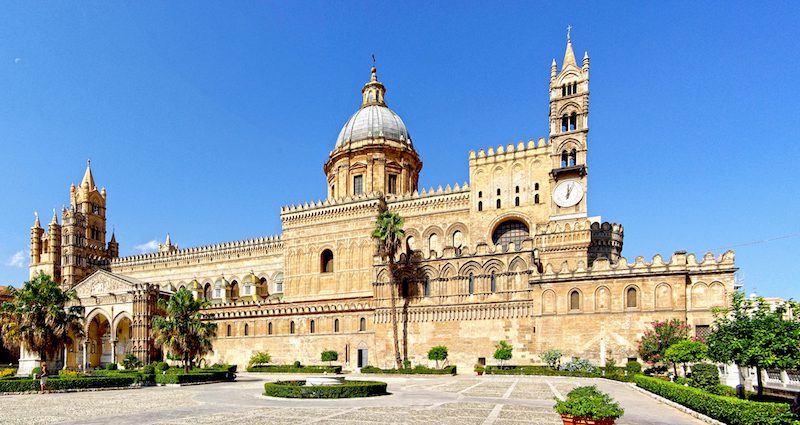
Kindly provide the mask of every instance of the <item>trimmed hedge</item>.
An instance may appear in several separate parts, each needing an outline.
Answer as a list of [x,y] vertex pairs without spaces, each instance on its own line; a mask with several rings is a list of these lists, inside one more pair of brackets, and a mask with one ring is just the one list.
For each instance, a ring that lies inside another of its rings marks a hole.
[[300,366],[298,367],[294,365],[259,365],[246,368],[248,372],[269,373],[335,373],[337,374],[342,372],[342,366]]
[[755,402],[729,397],[716,395],[697,388],[688,387],[654,378],[638,375],[633,379],[639,387],[689,408],[712,418],[730,425],[800,425],[800,421],[791,413],[789,404]]
[[326,398],[330,399],[337,398],[370,397],[383,395],[387,394],[386,390],[387,384],[383,382],[373,381],[347,381],[343,384],[333,385],[306,386],[303,380],[297,381],[280,381],[264,384],[264,395],[273,397],[290,398]]
[[360,369],[361,373],[372,374],[421,374],[444,375],[456,375],[457,369],[455,365],[445,367],[441,369],[430,368],[419,365],[412,368],[392,369],[381,369],[376,367],[370,366],[363,367]]
[[[132,377],[87,377],[63,379],[55,377],[48,379],[47,384],[48,390],[66,390],[96,388],[105,388],[128,387],[134,384],[135,379]],[[38,391],[40,390],[39,380],[35,380],[26,377],[15,379],[7,379],[0,381],[0,393],[5,392],[15,392]]]
[[571,372],[562,370],[553,369],[548,366],[485,366],[485,374],[502,375],[531,375],[554,376],[592,377],[599,377],[600,373],[595,373],[576,371]]
[[226,370],[215,370],[213,371],[193,371],[188,373],[175,373],[155,374],[155,382],[158,384],[179,384],[196,383],[218,381],[234,381],[234,375]]

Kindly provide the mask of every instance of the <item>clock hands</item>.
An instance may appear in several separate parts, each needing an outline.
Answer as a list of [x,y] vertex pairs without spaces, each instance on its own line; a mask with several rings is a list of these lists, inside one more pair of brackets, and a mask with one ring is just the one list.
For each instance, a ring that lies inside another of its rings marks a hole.
[[573,185],[569,184],[570,185],[567,185],[566,199],[568,199],[570,195]]

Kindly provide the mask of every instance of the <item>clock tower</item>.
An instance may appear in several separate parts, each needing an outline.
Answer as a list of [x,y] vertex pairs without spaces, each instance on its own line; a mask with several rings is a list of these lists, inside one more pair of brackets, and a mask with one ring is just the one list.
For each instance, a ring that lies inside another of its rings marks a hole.
[[549,119],[550,123],[549,142],[552,167],[550,174],[550,187],[552,191],[550,220],[587,218],[587,148],[589,85],[589,61],[588,54],[584,54],[581,68],[577,65],[570,37],[568,32],[566,50],[560,72],[554,59],[551,66]]

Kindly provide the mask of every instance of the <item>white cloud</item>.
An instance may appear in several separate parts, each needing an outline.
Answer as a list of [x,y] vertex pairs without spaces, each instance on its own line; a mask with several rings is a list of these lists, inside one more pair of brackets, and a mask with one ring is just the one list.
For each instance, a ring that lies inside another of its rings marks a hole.
[[23,251],[19,251],[17,252],[11,256],[6,264],[8,266],[21,268],[24,266],[25,252]]
[[159,243],[155,240],[151,240],[151,241],[135,246],[134,249],[141,253],[153,252],[159,249]]

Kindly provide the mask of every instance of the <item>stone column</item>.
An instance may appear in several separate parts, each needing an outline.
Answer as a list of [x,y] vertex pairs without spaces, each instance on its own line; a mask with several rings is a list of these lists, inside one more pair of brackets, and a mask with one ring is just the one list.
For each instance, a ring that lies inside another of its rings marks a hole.
[[64,348],[64,357],[62,370],[66,370],[68,366],[68,344],[65,343]]
[[117,363],[117,359],[116,348],[117,340],[112,338],[111,343],[111,362],[116,364]]
[[88,339],[84,339],[83,344],[83,348],[82,361],[81,370],[85,370],[87,366],[88,362],[88,355],[89,343]]

